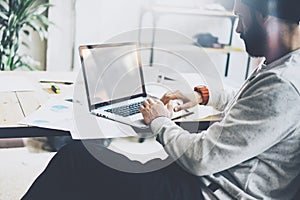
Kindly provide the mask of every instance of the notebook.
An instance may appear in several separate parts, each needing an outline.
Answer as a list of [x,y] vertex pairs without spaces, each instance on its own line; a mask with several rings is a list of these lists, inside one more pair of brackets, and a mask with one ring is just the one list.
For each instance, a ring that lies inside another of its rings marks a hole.
[[148,128],[139,110],[139,106],[147,97],[139,51],[137,43],[115,43],[113,44],[87,45],[83,45],[79,47],[80,56],[86,90],[89,109],[92,114],[133,126],[139,128]]

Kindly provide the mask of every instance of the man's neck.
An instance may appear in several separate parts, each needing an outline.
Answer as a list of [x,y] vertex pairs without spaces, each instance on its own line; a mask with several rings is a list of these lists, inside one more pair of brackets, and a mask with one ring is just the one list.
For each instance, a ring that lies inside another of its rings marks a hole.
[[281,25],[280,29],[278,31],[274,31],[270,36],[270,40],[268,42],[268,50],[266,56],[266,63],[270,63],[280,58],[289,53],[298,49],[300,49],[300,31],[299,26],[295,25],[293,27],[286,25]]

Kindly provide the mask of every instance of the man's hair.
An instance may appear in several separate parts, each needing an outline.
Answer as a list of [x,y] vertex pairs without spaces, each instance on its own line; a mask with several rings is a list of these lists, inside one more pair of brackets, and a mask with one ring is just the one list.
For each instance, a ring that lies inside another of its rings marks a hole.
[[289,21],[298,23],[300,20],[300,0],[241,0],[245,3],[251,7],[262,13],[262,14],[269,15]]

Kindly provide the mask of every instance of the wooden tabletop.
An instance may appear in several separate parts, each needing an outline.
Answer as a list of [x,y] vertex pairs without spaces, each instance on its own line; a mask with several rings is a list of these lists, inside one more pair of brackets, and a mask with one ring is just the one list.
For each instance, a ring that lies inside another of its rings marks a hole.
[[[19,121],[35,111],[51,97],[63,97],[67,94],[72,93],[74,84],[55,83],[61,90],[61,94],[55,94],[50,88],[50,83],[40,83],[44,80],[52,80],[57,82],[62,81],[62,82],[69,81],[67,82],[75,81],[78,74],[73,72],[48,72],[42,71],[40,72],[0,72],[0,80],[2,77],[17,76],[25,77],[30,82],[31,82],[36,89],[32,91],[0,91],[0,138],[10,138],[31,137],[54,136],[70,135],[70,131],[65,131],[42,128],[18,124]],[[192,120],[191,123],[202,121],[201,127],[205,127],[205,130],[210,123],[211,122],[220,120],[220,116],[212,116],[204,119]],[[184,121],[179,120],[178,123],[182,123]]]
[[62,131],[55,131],[47,129],[40,128],[23,125],[18,124],[19,121],[30,114],[39,108],[43,103],[47,101],[49,97],[54,96],[62,96],[71,91],[73,86],[72,84],[70,85],[55,83],[61,88],[61,94],[55,94],[50,88],[50,83],[40,83],[41,80],[52,80],[56,81],[61,80],[71,80],[76,78],[76,74],[72,72],[48,72],[42,71],[38,72],[0,72],[0,79],[3,77],[25,77],[36,89],[33,91],[0,91],[0,138],[23,137],[32,137],[49,135],[68,135],[70,132]]

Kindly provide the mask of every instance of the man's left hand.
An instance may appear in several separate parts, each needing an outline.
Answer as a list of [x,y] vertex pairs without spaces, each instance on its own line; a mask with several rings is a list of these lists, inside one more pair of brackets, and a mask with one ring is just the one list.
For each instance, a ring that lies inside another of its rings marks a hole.
[[171,118],[172,112],[172,106],[169,104],[168,103],[166,107],[160,100],[156,100],[148,99],[143,102],[143,106],[142,104],[139,108],[144,118],[146,124],[150,124],[153,120],[159,117],[166,117]]

